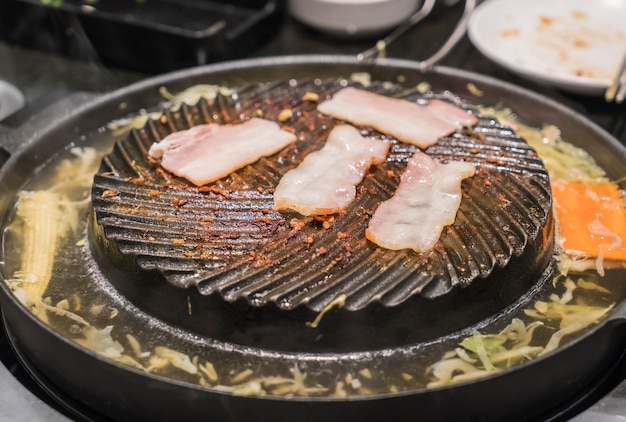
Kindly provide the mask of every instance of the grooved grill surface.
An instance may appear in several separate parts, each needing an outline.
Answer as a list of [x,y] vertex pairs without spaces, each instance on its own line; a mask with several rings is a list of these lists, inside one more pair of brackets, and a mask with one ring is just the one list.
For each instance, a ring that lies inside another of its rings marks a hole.
[[[319,93],[320,101],[342,87],[335,81],[300,81],[296,84],[280,83],[245,88],[232,97],[218,96],[214,102],[201,101],[195,106],[184,105],[177,111],[167,111],[162,119],[151,121],[118,144],[104,160],[95,178],[92,195],[94,211],[108,241],[123,254],[133,256],[142,270],[156,269],[171,283],[181,287],[196,286],[202,294],[220,293],[227,302],[245,298],[256,307],[273,301],[284,310],[303,304],[319,312],[341,293],[346,295],[345,309],[357,311],[378,300],[385,306],[399,305],[413,295],[436,297],[490,275],[495,267],[505,267],[512,256],[519,256],[544,227],[550,212],[551,196],[547,173],[540,159],[527,143],[493,119],[481,117],[473,132],[458,132],[425,150],[437,161],[464,160],[477,165],[476,175],[462,183],[463,197],[455,223],[445,229],[435,249],[422,255],[409,251],[388,251],[366,241],[364,232],[374,208],[393,193],[405,166],[416,148],[393,140],[387,163],[373,167],[357,190],[357,197],[345,214],[311,219],[272,210],[272,191],[284,173],[298,164],[309,152],[320,149],[336,121],[316,112],[316,103],[302,99],[307,91]],[[199,188],[170,174],[146,157],[149,146],[174,131],[207,122],[232,123],[259,115],[274,120],[285,107],[294,110],[293,117],[281,126],[296,133],[298,141],[274,156],[262,159],[220,180]],[[380,83],[367,88],[377,92],[413,100],[424,97],[415,91]],[[372,137],[391,139],[371,129],[362,128]],[[456,101],[451,94],[434,95]],[[469,104],[459,104],[476,112]]]

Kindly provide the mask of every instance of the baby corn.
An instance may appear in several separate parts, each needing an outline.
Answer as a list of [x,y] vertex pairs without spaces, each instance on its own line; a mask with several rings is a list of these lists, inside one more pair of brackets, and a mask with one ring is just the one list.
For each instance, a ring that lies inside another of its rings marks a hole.
[[58,241],[66,232],[63,221],[63,214],[60,195],[47,191],[25,191],[20,194],[17,210],[17,218],[21,225],[22,240],[21,267],[16,276],[24,293],[25,305],[30,306],[38,304],[42,299],[52,276],[54,257]]

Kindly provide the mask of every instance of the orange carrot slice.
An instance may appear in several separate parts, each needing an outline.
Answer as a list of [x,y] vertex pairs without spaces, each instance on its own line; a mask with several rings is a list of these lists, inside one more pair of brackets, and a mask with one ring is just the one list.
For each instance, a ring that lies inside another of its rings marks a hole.
[[614,183],[597,183],[556,181],[552,185],[555,210],[559,228],[560,245],[564,252],[592,258],[602,257],[611,260],[626,260],[626,204],[623,192]]

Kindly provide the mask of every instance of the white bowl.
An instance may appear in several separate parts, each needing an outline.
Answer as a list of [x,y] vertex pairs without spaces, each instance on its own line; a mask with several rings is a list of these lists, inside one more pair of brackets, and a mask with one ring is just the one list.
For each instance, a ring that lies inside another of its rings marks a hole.
[[405,20],[416,10],[422,0],[289,0],[288,9],[292,16],[303,23],[324,32],[334,35],[356,37],[363,37],[376,35],[390,30]]

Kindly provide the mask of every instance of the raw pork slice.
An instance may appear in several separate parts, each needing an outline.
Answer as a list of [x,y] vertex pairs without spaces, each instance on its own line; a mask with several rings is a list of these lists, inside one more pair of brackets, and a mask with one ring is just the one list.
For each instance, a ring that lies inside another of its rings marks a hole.
[[215,181],[241,168],[258,160],[262,157],[272,155],[296,140],[296,136],[289,132],[282,130],[276,122],[258,118],[253,118],[243,123],[234,125],[205,124],[193,127],[189,129],[172,133],[159,142],[152,145],[149,151],[149,155],[154,158],[161,158],[161,166],[176,175],[184,178],[199,186]]
[[357,129],[349,125],[339,125],[332,130],[323,148],[310,154],[294,169],[285,174],[276,188],[274,194],[274,208],[278,210],[290,209],[298,212],[303,215],[315,215],[336,213],[346,208],[355,197],[356,191],[355,186],[361,182],[365,173],[372,164],[378,164],[385,161],[389,148],[389,143],[362,137]]
[[384,248],[394,250],[411,249],[417,252],[424,252],[433,248],[438,240],[443,227],[454,222],[462,198],[461,181],[475,174],[475,166],[465,162],[451,162],[444,164],[436,162],[426,154],[416,151],[410,160],[394,195],[377,208],[366,230],[367,238]]
[[370,126],[401,141],[418,146],[423,149],[437,142],[439,138],[450,135],[462,127],[475,125],[477,121],[476,116],[448,102],[432,98],[427,105],[421,105],[406,100],[393,98],[352,87],[340,89],[330,100],[322,102],[317,106],[320,112],[357,125]]

